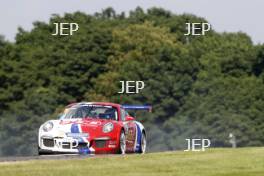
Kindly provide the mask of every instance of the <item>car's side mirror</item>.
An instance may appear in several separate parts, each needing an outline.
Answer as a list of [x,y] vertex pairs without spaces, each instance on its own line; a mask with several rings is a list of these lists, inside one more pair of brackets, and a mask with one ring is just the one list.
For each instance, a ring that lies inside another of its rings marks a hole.
[[128,121],[134,121],[135,120],[134,117],[130,116],[126,116],[125,120]]

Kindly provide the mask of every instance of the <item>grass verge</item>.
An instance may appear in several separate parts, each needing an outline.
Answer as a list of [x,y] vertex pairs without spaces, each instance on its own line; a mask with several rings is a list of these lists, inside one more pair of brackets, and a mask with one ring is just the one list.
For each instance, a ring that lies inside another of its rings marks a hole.
[[172,176],[170,175],[177,176],[264,176],[264,148],[260,148],[221,149],[211,149],[204,152],[184,152],[180,151],[176,152],[164,152],[141,155],[129,155],[114,157],[109,156],[103,157],[94,157],[82,159],[62,160],[36,160],[12,162],[0,162],[0,176],[73,176],[88,175],[125,176]]

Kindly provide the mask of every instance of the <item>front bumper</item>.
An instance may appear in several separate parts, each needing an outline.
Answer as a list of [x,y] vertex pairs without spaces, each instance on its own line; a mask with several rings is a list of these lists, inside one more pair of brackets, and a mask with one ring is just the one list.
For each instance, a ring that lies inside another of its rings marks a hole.
[[45,149],[39,149],[38,152],[39,155],[49,155],[64,154],[79,154],[75,152],[67,152],[63,151],[65,152],[59,151],[57,151]]
[[118,150],[118,143],[116,139],[113,139],[109,137],[105,137],[95,138],[89,141],[78,140],[71,138],[61,138],[42,136],[39,140],[39,154],[94,154],[105,153],[103,154],[110,153],[116,153]]

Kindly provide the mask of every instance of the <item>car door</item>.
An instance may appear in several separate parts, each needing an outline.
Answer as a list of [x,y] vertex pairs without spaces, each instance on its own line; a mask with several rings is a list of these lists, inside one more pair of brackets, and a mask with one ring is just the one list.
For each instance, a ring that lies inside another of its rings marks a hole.
[[125,110],[121,108],[121,117],[123,120],[125,130],[126,140],[126,148],[127,152],[133,152],[135,143],[136,141],[135,142],[136,136],[136,125],[134,120],[128,120],[129,115]]

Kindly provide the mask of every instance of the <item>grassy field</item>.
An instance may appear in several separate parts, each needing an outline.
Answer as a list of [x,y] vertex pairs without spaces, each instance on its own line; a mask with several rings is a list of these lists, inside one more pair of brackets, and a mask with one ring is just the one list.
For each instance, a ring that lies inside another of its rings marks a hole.
[[156,176],[171,176],[169,175],[178,176],[264,176],[264,148],[244,148],[240,149],[213,149],[202,152],[170,152],[154,153],[142,155],[111,156],[99,157],[94,157],[82,159],[62,160],[36,160],[12,162],[0,162],[0,176],[62,176],[77,176],[81,175],[92,176],[98,175],[113,176],[143,176],[147,175]]

